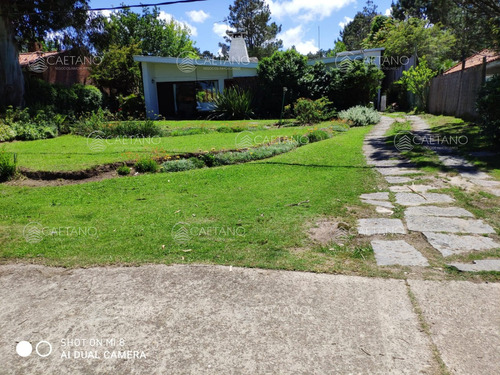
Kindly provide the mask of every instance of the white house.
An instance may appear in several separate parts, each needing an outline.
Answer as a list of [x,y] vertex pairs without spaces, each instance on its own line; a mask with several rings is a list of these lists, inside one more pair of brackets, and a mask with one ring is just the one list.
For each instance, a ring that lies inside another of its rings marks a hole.
[[[159,115],[169,118],[197,118],[200,112],[211,110],[211,102],[215,94],[222,92],[226,85],[257,76],[257,59],[249,57],[242,33],[233,33],[228,60],[198,59],[193,59],[188,55],[176,57],[134,56],[134,60],[141,63],[146,109],[149,118],[155,118]],[[336,57],[320,59],[329,67],[342,67],[344,63],[357,59],[369,60],[379,66],[382,48],[366,50],[343,52]],[[319,60],[310,60],[309,64],[313,65]]]

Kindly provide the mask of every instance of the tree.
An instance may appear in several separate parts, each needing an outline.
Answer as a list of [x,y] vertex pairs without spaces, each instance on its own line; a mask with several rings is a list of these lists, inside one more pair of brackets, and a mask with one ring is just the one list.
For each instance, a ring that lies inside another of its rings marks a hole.
[[281,102],[283,91],[283,87],[287,87],[286,100],[288,104],[294,103],[302,94],[303,90],[301,78],[306,74],[308,69],[307,58],[291,48],[290,50],[284,51],[277,51],[270,57],[263,58],[259,63],[257,69],[259,78],[264,87],[263,92],[267,99],[262,103],[270,113],[274,115],[278,114],[281,107]]
[[93,67],[91,77],[95,81],[97,85],[103,89],[108,89],[110,94],[126,96],[132,94],[140,94],[141,75],[139,65],[133,58],[133,55],[140,54],[140,50],[137,44],[126,46],[112,45],[104,55],[100,64]]
[[[270,23],[271,13],[269,6],[264,0],[235,0],[234,5],[229,6],[229,15],[225,20],[232,28],[246,33],[245,40],[247,44],[249,55],[254,57],[261,58],[270,56],[282,46],[282,40],[276,40],[277,34],[281,32],[281,25],[278,26],[275,22]],[[226,37],[226,42],[230,42],[230,38]]]
[[88,4],[87,0],[34,0],[30,1],[20,0],[0,0],[0,108],[7,105],[22,106],[24,91],[24,82],[22,72],[18,62],[18,50],[24,49],[36,42],[43,41],[47,32],[62,31],[61,38],[68,40],[82,41],[85,36],[84,32],[90,24],[87,16]]
[[141,51],[139,52],[145,55],[164,56],[170,56],[177,57],[181,52],[190,51],[195,52],[194,42],[190,38],[190,30],[172,19],[166,20],[160,18],[160,10],[156,6],[152,10],[143,7],[142,14],[135,13],[128,9],[124,9],[110,15],[109,20],[105,18],[102,19],[104,32],[93,36],[92,41],[98,51],[104,52],[112,45],[125,47],[137,44]]
[[[396,21],[387,17],[384,23],[372,28],[373,33],[369,34],[362,44],[364,48],[370,48],[381,47],[386,48],[384,52],[386,56],[396,58],[402,61],[402,57],[409,57],[415,55],[426,58],[430,67],[435,70],[441,70],[443,65],[448,59],[453,58],[456,38],[448,31],[444,29],[439,24],[433,25],[424,20],[416,18],[411,18],[404,21]],[[375,18],[374,22],[379,19]]]
[[500,6],[497,0],[400,0],[392,4],[392,14],[396,19],[403,21],[412,18],[419,18],[434,24],[441,24],[445,30],[450,31],[456,38],[453,60],[463,59],[485,48],[498,47],[500,43]]
[[426,59],[421,59],[420,63],[416,68],[412,66],[409,70],[403,72],[403,76],[401,78],[397,83],[402,84],[407,90],[416,95],[418,101],[417,108],[422,111],[426,110],[427,106],[427,90],[430,84],[431,79],[435,76],[435,72],[428,67]]
[[370,31],[371,24],[373,19],[377,14],[377,6],[370,0],[368,0],[362,11],[357,13],[352,21],[348,23],[340,33],[340,37],[348,50],[357,50],[361,48],[361,44],[364,38],[366,38]]

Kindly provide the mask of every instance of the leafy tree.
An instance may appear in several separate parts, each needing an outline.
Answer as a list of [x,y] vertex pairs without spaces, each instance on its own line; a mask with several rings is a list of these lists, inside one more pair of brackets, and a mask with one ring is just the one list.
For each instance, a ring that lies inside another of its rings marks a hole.
[[93,36],[93,43],[99,51],[106,51],[112,45],[126,47],[132,45],[138,45],[142,54],[146,55],[163,56],[177,56],[182,52],[187,51],[191,51],[195,52],[194,42],[190,39],[190,30],[173,20],[160,19],[160,10],[155,6],[152,10],[143,7],[142,14],[138,14],[128,9],[124,9],[110,15],[110,19],[102,18],[104,32]]
[[115,95],[122,95],[139,94],[140,90],[141,75],[139,65],[133,58],[133,55],[140,54],[141,51],[136,43],[128,46],[111,45],[108,50],[104,55],[100,64],[93,67],[91,77],[100,88],[109,90],[110,94]]
[[340,37],[348,50],[357,50],[361,48],[361,44],[364,38],[366,38],[370,31],[371,24],[373,19],[377,14],[377,6],[370,0],[368,0],[362,11],[357,13],[352,21],[348,23],[340,33]]
[[22,106],[24,91],[24,83],[21,69],[18,62],[18,51],[43,40],[47,32],[62,31],[62,39],[67,40],[83,41],[85,37],[84,31],[93,23],[87,18],[88,0],[34,0],[30,1],[22,0],[0,0],[0,108],[7,105]]
[[270,57],[263,58],[259,63],[257,69],[259,78],[264,87],[263,93],[267,99],[261,103],[265,108],[264,110],[274,115],[278,114],[281,107],[281,103],[283,87],[287,87],[286,100],[288,104],[295,102],[300,97],[303,90],[302,82],[301,78],[308,72],[307,58],[292,49],[285,51],[277,51]]
[[424,20],[413,18],[403,21],[395,21],[387,17],[382,25],[375,26],[371,29],[376,33],[371,33],[363,42],[363,48],[385,47],[385,56],[394,57],[409,57],[413,55],[426,58],[430,67],[435,70],[441,70],[443,65],[449,58],[453,57],[456,39],[450,32],[444,29],[439,24],[433,25]]
[[[245,40],[247,44],[249,55],[261,58],[270,56],[282,46],[282,40],[276,40],[277,33],[281,32],[281,25],[278,25],[274,22],[270,23],[271,13],[269,6],[264,0],[235,0],[234,4],[229,6],[229,15],[225,20],[233,28],[237,30],[246,32]],[[230,38],[226,37],[226,42],[230,42]]]
[[408,70],[403,72],[403,76],[401,78],[397,83],[402,84],[407,90],[416,95],[418,102],[417,109],[424,111],[427,107],[427,91],[430,84],[431,79],[435,76],[435,72],[428,67],[426,59],[421,59],[420,63],[416,68],[412,67]]
[[327,57],[335,57],[338,53],[342,52],[347,51],[347,47],[346,46],[342,41],[338,40],[337,40],[333,49],[328,52]]
[[440,23],[444,28],[452,33],[456,38],[453,60],[463,59],[480,50],[494,46],[498,46],[500,42],[500,6],[497,0],[400,0],[392,4],[392,13],[395,18],[402,21],[412,18],[419,18],[434,24]]

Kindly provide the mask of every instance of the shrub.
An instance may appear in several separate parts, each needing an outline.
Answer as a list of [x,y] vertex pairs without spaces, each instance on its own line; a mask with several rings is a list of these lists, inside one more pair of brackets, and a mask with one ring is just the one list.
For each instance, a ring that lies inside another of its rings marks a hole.
[[283,95],[283,86],[288,89],[285,95],[285,103],[289,104],[294,102],[307,91],[303,89],[301,78],[305,76],[308,70],[307,57],[292,49],[285,51],[275,51],[271,57],[266,57],[260,60],[258,66],[258,76],[261,83],[262,89],[261,97],[262,101],[259,109],[265,114],[275,117],[280,115]]
[[[178,160],[168,161],[162,164],[162,171],[165,172],[177,172],[190,170],[200,168],[200,164],[193,160],[196,158],[191,158],[189,159],[182,159]],[[200,161],[199,159],[196,160]]]
[[297,121],[301,124],[312,124],[328,120],[333,117],[334,113],[330,108],[331,103],[327,98],[323,97],[314,101],[310,99],[302,98],[298,99],[294,107],[295,116]]
[[479,124],[481,127],[484,134],[490,138],[493,144],[500,147],[500,75],[495,75],[492,79],[488,80],[483,86],[479,92],[477,101],[476,102],[476,106],[479,117]]
[[373,109],[362,106],[355,106],[343,111],[339,112],[339,118],[350,122],[354,126],[365,126],[378,123],[381,118],[377,111]]
[[4,142],[13,140],[16,136],[16,133],[10,126],[0,123],[0,142]]
[[103,100],[103,96],[101,92],[98,88],[88,85],[76,84],[71,87],[77,98],[75,105],[75,111],[80,114],[84,113],[97,111],[102,106]]
[[0,182],[8,181],[10,179],[15,175],[17,167],[17,163],[16,162],[15,157],[9,154],[4,150],[0,150]]
[[314,131],[310,133],[307,135],[310,143],[312,143],[324,140],[329,138],[329,134],[326,132],[322,130],[314,130]]
[[121,166],[117,169],[117,171],[118,175],[123,176],[129,175],[131,173],[131,169],[125,165]]
[[224,92],[216,97],[214,102],[215,108],[212,117],[227,119],[233,119],[237,120],[248,119],[253,115],[252,106],[252,96],[249,91],[245,91],[237,87],[231,87],[224,90]]
[[200,156],[201,159],[206,166],[211,167],[215,165],[215,155],[211,153],[207,153]]
[[155,173],[158,171],[159,167],[156,161],[150,158],[142,158],[144,159],[139,159],[135,164],[134,166],[137,172],[142,173]]
[[65,120],[64,116],[57,116],[50,112],[46,112],[42,110],[37,111],[33,118],[30,114],[28,108],[21,110],[18,109],[14,110],[10,108],[6,112],[5,119],[5,123],[11,127],[16,134],[16,139],[21,140],[33,140],[51,138],[58,136],[58,126]]

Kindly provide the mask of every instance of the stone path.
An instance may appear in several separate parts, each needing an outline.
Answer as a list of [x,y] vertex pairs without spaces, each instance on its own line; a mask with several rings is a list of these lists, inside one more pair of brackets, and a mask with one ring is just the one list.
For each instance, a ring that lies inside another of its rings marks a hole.
[[[363,149],[368,164],[375,167],[390,185],[389,191],[362,194],[360,198],[363,203],[375,206],[375,210],[379,215],[392,216],[396,205],[404,207],[404,219],[372,217],[358,220],[358,233],[367,236],[391,236],[382,240],[378,238],[371,241],[375,256],[378,265],[429,266],[429,262],[419,250],[405,241],[405,233],[418,232],[423,234],[429,245],[445,257],[473,251],[484,251],[500,247],[493,239],[485,236],[496,233],[493,227],[481,220],[477,220],[472,213],[460,207],[451,206],[455,201],[450,195],[430,192],[441,187],[428,184],[415,184],[415,178],[423,173],[407,160],[403,159],[400,152],[386,143],[386,134],[394,120],[384,116],[366,138]],[[481,186],[493,194],[500,192],[500,182],[494,181],[487,174],[477,171],[475,167],[462,158],[454,155],[452,149],[445,147],[433,147],[444,165],[455,168],[462,177],[475,184]],[[500,260],[484,260],[469,264],[452,263],[450,265],[464,271],[499,270]],[[418,135],[427,139],[431,136],[429,126],[417,116],[409,116]]]
[[[472,164],[462,157],[456,154],[455,150],[449,147],[443,142],[437,142],[433,138],[433,133],[431,132],[429,124],[417,116],[406,116],[412,123],[412,127],[414,134],[420,137],[423,141],[423,145],[436,153],[439,159],[442,164],[457,171],[461,177],[465,179],[469,182],[496,196],[500,196],[500,182],[495,180],[488,174],[480,171]],[[461,141],[457,138],[456,143]],[[465,142],[466,138],[462,140]]]

